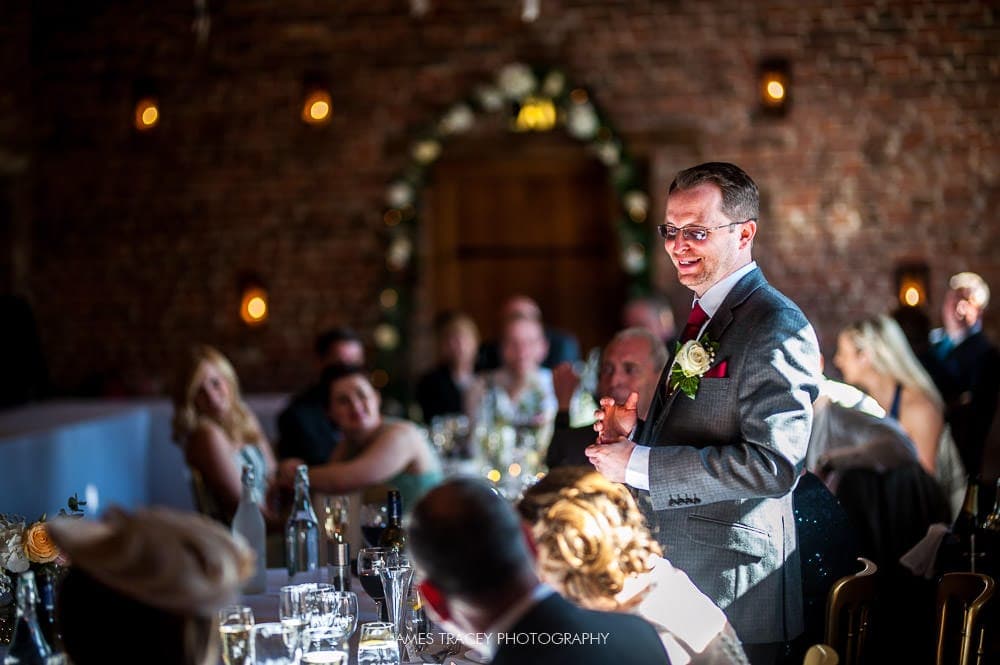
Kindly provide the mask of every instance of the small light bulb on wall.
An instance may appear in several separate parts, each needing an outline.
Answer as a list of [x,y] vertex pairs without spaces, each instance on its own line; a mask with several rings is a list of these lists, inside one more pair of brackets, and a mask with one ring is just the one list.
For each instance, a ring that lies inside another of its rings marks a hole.
[[915,261],[897,265],[895,278],[897,289],[897,296],[901,306],[911,308],[918,308],[927,304],[927,292],[929,280],[929,267],[924,263]]
[[240,308],[240,316],[244,323],[250,326],[254,326],[264,323],[268,317],[269,313],[268,295],[266,290],[258,285],[251,285],[245,287],[242,294]]
[[158,124],[160,113],[156,98],[144,97],[136,103],[134,114],[134,124],[137,130],[142,131],[147,131],[152,129]]
[[302,113],[302,119],[306,124],[313,125],[322,125],[329,122],[332,112],[332,101],[328,91],[321,89],[313,89],[307,94],[303,104]]
[[758,79],[759,91],[759,99],[761,107],[765,112],[777,115],[783,115],[788,109],[790,103],[791,89],[791,73],[788,61],[781,59],[770,59],[762,62],[760,66]]

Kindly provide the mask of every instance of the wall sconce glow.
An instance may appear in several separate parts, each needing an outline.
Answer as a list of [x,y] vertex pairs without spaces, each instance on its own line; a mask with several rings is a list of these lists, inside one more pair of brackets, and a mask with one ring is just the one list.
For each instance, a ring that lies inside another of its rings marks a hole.
[[790,102],[791,92],[791,67],[787,60],[776,58],[763,61],[760,65],[758,79],[760,104],[763,111],[777,115],[783,115],[787,110]]
[[554,103],[549,99],[529,96],[522,102],[515,121],[515,130],[520,131],[550,131],[556,124],[557,115]]
[[330,118],[332,110],[332,102],[329,93],[321,89],[315,89],[308,93],[304,102],[302,112],[302,119],[306,124],[315,125],[321,125],[327,123]]
[[241,319],[248,325],[253,326],[258,325],[266,321],[269,312],[267,292],[262,288],[258,286],[249,286],[244,289],[241,300],[240,313]]
[[151,129],[157,125],[159,118],[159,111],[156,99],[146,97],[139,100],[136,105],[134,116],[134,123],[137,130],[142,131],[146,131]]
[[929,282],[929,269],[926,264],[913,262],[898,266],[896,270],[896,277],[897,295],[900,305],[911,308],[921,307],[927,303],[927,286]]

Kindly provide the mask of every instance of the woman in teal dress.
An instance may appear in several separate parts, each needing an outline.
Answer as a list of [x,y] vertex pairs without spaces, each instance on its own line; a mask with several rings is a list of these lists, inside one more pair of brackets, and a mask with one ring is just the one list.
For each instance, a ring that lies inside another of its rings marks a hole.
[[194,478],[196,494],[201,511],[228,524],[234,514],[242,492],[241,474],[243,466],[249,464],[255,471],[257,497],[266,520],[277,525],[276,511],[269,510],[266,499],[268,487],[276,472],[276,462],[270,445],[257,419],[242,399],[235,370],[226,357],[212,346],[200,345],[191,350],[188,364],[178,382],[174,396],[173,438],[183,448],[186,460]]
[[[383,416],[380,411],[381,398],[361,366],[333,365],[324,370],[323,381],[328,387],[330,417],[345,435],[327,463],[309,469],[310,486],[315,491],[332,494],[342,494],[381,484],[391,485],[400,491],[405,509],[414,505],[419,498],[442,479],[441,467],[435,452],[423,431],[411,422]],[[282,461],[282,478],[289,478],[301,460]]]

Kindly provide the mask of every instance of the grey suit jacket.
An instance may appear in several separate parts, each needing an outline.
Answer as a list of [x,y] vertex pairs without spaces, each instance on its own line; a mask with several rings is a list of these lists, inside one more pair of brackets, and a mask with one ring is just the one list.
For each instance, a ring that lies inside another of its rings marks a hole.
[[714,364],[727,361],[727,377],[702,378],[694,400],[679,391],[667,393],[668,366],[664,371],[636,443],[651,446],[649,465],[650,492],[638,491],[639,502],[666,557],[688,574],[695,584],[724,610],[742,640],[749,643],[787,641],[803,630],[800,564],[791,496],[806,453],[820,377],[819,350],[814,330],[797,306],[768,284],[757,268],[737,282],[703,333],[720,344]]

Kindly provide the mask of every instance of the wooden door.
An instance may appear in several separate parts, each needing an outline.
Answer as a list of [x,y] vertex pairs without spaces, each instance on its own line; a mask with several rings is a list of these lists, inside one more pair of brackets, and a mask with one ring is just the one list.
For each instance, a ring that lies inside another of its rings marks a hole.
[[428,247],[428,292],[435,311],[458,308],[475,318],[484,339],[495,338],[498,332],[498,308],[507,297],[523,292],[540,303],[546,324],[575,333],[583,351],[606,342],[619,325],[625,281],[619,261],[615,222],[616,204],[605,168],[585,147],[562,135],[511,135],[500,143],[469,140],[457,147],[449,145],[446,156],[436,165],[427,193],[425,240]]

